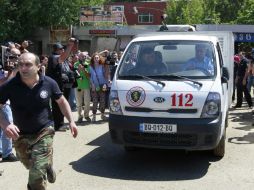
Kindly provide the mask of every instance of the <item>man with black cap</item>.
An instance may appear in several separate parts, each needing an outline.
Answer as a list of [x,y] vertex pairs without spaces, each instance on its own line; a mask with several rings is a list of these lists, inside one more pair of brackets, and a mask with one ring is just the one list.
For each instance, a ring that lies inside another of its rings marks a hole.
[[130,70],[129,72],[133,73],[133,72],[138,74],[145,75],[159,75],[165,72],[167,72],[167,68],[165,64],[163,63],[161,58],[158,58],[153,48],[149,47],[145,47],[142,51],[141,49],[140,58],[135,68]]
[[[60,43],[55,43],[53,46],[53,52],[51,56],[49,58],[46,74],[55,80],[59,86],[60,90],[62,91],[66,99],[68,100],[69,98],[71,88],[74,81],[74,77],[73,73],[70,69],[68,61],[68,56],[69,58],[70,53],[75,52],[77,49],[77,40],[74,38],[70,38],[67,45],[66,50],[64,50],[64,46]],[[67,128],[64,127],[64,117],[62,113],[57,104],[53,101],[52,104],[52,110],[54,122],[54,126],[56,131],[65,131]]]

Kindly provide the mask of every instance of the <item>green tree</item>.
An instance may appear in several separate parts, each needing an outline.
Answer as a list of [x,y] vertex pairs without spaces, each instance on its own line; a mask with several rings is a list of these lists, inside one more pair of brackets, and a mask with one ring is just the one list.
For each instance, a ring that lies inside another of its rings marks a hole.
[[15,20],[16,19],[17,7],[12,5],[12,4],[10,1],[6,0],[0,0],[0,36],[0,40],[2,41],[9,38],[10,34],[11,33],[16,34],[18,30],[19,27]]
[[212,0],[214,1],[209,0],[205,0],[204,3],[204,13],[205,13],[203,22],[201,23],[206,24],[219,24],[221,19],[220,16],[221,14],[220,13],[216,11],[216,7],[218,7],[218,2],[220,2],[220,0]]
[[[169,14],[168,23],[173,24],[211,24],[230,23],[234,23],[238,22],[239,24],[248,23],[252,23],[253,14],[250,12],[253,12],[253,0],[212,0],[214,1],[208,0],[169,0],[167,7],[167,14]],[[242,17],[239,21],[238,16]],[[245,6],[240,6],[243,4]]]
[[246,0],[243,4],[243,5],[239,11],[238,12],[238,16],[236,20],[236,23],[239,24],[254,24],[254,0]]
[[166,11],[168,15],[167,22],[169,24],[196,24],[201,23],[202,20],[203,22],[204,14],[204,4],[203,0],[170,0],[167,4],[167,9]]
[[9,39],[14,40],[20,40],[25,38],[31,36],[36,28],[41,27],[47,27],[51,26],[62,27],[69,26],[70,24],[74,25],[79,23],[80,6],[84,6],[100,4],[104,2],[104,0],[89,0],[91,1],[83,0],[53,0],[55,1],[49,0],[0,0],[0,41]]
[[137,2],[140,0],[106,0],[105,3],[118,2]]
[[216,14],[218,14],[220,18],[220,23],[235,23],[237,19],[238,15],[238,10],[241,10],[242,8],[242,6],[240,6],[246,2],[246,0],[216,0],[215,3],[216,1],[215,8],[214,6]]

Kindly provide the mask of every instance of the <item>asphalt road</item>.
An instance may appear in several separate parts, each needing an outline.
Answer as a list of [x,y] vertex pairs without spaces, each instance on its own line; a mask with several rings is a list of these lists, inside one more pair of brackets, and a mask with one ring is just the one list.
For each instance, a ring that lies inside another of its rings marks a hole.
[[[252,190],[254,187],[254,144],[254,128],[252,124],[253,117],[251,111],[246,107],[236,110],[231,110],[229,117],[230,122],[227,132],[226,152],[224,158],[218,159],[212,156],[207,152],[190,152],[163,150],[155,150],[145,149],[130,154],[125,152],[123,148],[117,145],[112,144],[109,136],[107,123],[100,121],[94,124],[88,124],[85,122],[79,126],[79,138],[73,139],[69,131],[65,132],[57,132],[54,141],[54,165],[57,175],[56,183],[47,185],[49,190],[136,190],[144,189],[149,190],[218,190]],[[28,176],[28,172],[19,161],[14,163],[0,163],[0,190],[25,190]],[[77,117],[76,113],[73,114]]]

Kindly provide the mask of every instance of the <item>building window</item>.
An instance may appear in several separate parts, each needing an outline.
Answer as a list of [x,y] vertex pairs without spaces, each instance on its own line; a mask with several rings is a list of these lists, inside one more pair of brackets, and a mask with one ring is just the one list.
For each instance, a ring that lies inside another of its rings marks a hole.
[[111,7],[111,11],[114,12],[124,12],[124,6],[120,5],[112,5]]
[[149,13],[147,14],[148,13],[144,13],[139,15],[138,16],[138,23],[153,23],[154,17],[155,16]]

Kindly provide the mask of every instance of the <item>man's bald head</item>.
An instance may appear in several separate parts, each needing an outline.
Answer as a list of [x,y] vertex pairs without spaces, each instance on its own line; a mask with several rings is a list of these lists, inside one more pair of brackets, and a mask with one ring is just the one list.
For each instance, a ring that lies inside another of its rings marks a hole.
[[33,53],[29,52],[28,52],[21,54],[21,56],[19,57],[19,61],[23,62],[23,61],[28,59],[33,61],[33,63],[34,63],[38,66],[40,64],[40,60],[38,56]]
[[82,60],[86,59],[87,55],[88,57],[88,52],[80,52],[78,55],[79,59]]
[[86,51],[82,52],[81,52],[78,54],[85,56],[89,55],[88,54],[88,52]]

